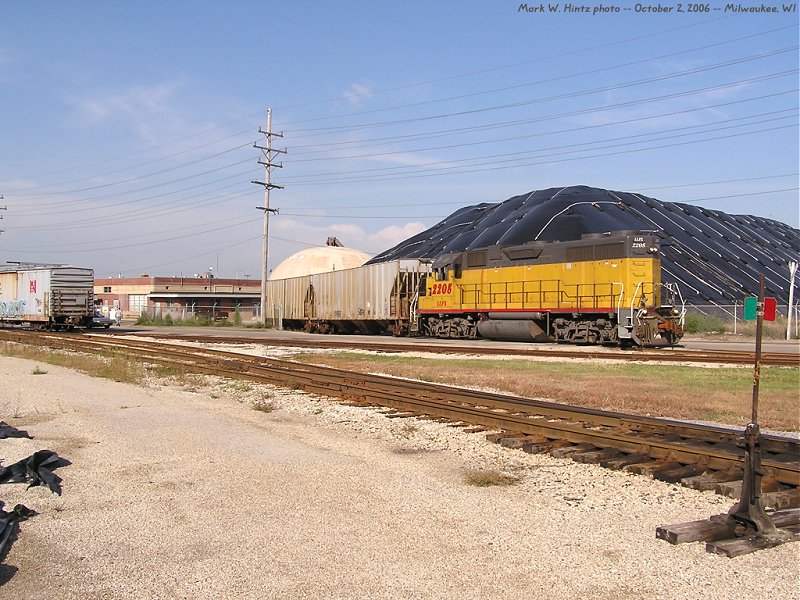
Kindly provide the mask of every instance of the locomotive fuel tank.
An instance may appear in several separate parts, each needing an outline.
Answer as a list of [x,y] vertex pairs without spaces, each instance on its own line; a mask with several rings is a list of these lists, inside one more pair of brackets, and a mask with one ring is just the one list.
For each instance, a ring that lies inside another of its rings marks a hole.
[[537,341],[542,342],[551,341],[551,339],[542,327],[533,320],[511,319],[487,319],[478,323],[477,329],[480,336],[491,339],[515,341]]

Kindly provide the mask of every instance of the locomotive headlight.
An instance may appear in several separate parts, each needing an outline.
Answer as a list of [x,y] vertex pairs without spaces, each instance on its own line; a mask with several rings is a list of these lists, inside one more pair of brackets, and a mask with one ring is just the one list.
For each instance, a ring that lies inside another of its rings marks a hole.
[[680,313],[680,312],[677,308],[673,308],[672,313],[674,316],[678,316]]
[[654,254],[658,252],[658,248],[656,246],[652,246],[648,248],[649,253],[650,253]]

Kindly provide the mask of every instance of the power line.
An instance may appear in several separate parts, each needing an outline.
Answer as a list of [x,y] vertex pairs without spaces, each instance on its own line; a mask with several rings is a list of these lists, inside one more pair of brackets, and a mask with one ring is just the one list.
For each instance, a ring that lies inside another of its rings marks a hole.
[[531,162],[513,165],[495,166],[470,166],[468,171],[463,170],[459,171],[454,169],[464,169],[463,165],[438,169],[422,169],[389,176],[358,177],[326,180],[302,183],[298,182],[292,184],[297,187],[301,186],[328,185],[344,183],[384,181],[392,181],[400,179],[423,178],[457,174],[493,171],[534,166],[595,158],[605,158],[612,156],[698,143],[733,138],[796,127],[798,125],[794,124],[789,126],[768,128],[724,136],[718,136],[705,139],[674,143],[607,153],[558,159],[548,159],[538,162]]

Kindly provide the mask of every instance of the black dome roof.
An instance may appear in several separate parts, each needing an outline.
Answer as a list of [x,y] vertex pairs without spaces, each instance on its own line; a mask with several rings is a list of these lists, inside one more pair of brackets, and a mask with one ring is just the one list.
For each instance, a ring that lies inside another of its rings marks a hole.
[[788,261],[797,261],[800,253],[800,231],[782,222],[755,216],[735,215],[685,204],[662,201],[635,193],[613,191],[585,186],[570,186],[535,191],[510,198],[500,203],[484,203],[460,209],[429,229],[374,257],[368,264],[404,258],[435,258],[442,254],[496,245],[517,245],[538,239],[547,241],[579,239],[582,234],[626,230],[649,231],[661,236],[662,281],[678,283],[686,301],[693,304],[731,304],[746,295],[757,294],[759,274],[765,274],[767,293],[785,304],[788,294],[789,278]]

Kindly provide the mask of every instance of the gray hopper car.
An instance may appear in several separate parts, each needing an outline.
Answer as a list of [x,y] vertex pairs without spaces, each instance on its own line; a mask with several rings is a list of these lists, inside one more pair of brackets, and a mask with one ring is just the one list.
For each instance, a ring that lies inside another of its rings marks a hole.
[[407,334],[415,325],[414,303],[421,278],[430,270],[429,265],[418,260],[399,260],[348,269],[277,280],[269,280],[267,284],[267,318],[275,325],[321,333]]
[[93,290],[93,269],[64,265],[12,264],[14,265],[0,265],[0,324],[32,326],[41,329],[64,329],[83,328],[91,326],[94,305]]

